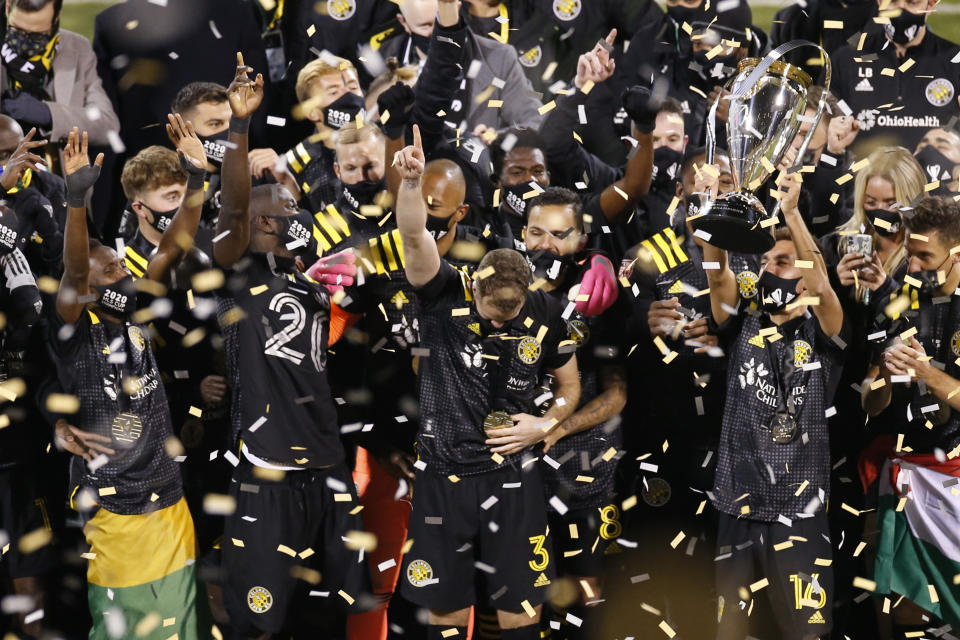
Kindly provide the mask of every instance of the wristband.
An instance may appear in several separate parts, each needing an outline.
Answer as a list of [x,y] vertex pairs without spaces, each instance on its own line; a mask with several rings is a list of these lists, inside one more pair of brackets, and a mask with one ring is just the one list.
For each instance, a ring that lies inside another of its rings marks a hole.
[[68,193],[66,196],[66,202],[69,207],[74,208],[85,208],[86,204],[86,194],[82,194],[78,196]]
[[205,172],[201,171],[200,173],[188,173],[187,188],[189,190],[203,190],[205,179]]
[[243,134],[248,134],[251,118],[248,116],[244,118],[231,117],[229,125],[229,131],[234,133]]

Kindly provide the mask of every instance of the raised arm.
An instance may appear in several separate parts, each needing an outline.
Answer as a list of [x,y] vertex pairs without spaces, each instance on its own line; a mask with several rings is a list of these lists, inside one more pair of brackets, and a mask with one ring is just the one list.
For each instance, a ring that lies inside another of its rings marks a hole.
[[817,245],[801,215],[797,206],[801,187],[801,180],[799,172],[783,174],[780,185],[781,201],[781,209],[792,236],[798,260],[811,261],[813,267],[800,269],[806,291],[804,295],[820,299],[817,304],[812,305],[812,311],[816,316],[823,332],[828,336],[834,336],[840,333],[843,325],[843,310],[838,298],[830,283],[826,265]]
[[414,145],[406,147],[396,154],[394,162],[401,177],[401,183],[398,193],[396,207],[397,222],[403,244],[405,259],[405,270],[408,281],[415,287],[423,286],[432,280],[439,271],[441,263],[440,257],[435,241],[426,229],[427,213],[423,200],[421,189],[421,180],[425,163],[419,127],[413,126]]
[[[716,324],[720,325],[727,321],[738,305],[740,296],[735,277],[729,266],[728,252],[695,237],[695,241],[703,248],[703,261],[710,292],[711,316]],[[699,170],[693,191],[701,198],[701,212],[707,203],[707,194],[719,192],[719,165],[711,165],[715,171]]]
[[653,140],[652,136],[658,111],[658,104],[650,89],[640,86],[635,86],[624,91],[623,104],[637,131],[637,145],[630,154],[623,177],[602,191],[600,202],[603,213],[607,220],[613,222],[621,221],[633,208],[638,201],[649,192],[653,168]]
[[166,283],[170,273],[185,253],[193,246],[203,207],[203,193],[205,174],[205,155],[202,143],[193,128],[192,122],[184,122],[180,114],[168,114],[167,134],[176,147],[181,161],[181,166],[188,172],[187,190],[181,206],[162,236],[157,251],[148,265],[147,278],[159,282]]
[[63,166],[66,184],[68,208],[63,250],[64,270],[57,296],[56,307],[60,318],[68,323],[74,323],[79,319],[86,303],[82,299],[90,294],[89,281],[89,238],[85,205],[86,195],[98,178],[104,157],[101,152],[97,157],[92,167],[88,161],[88,136],[86,132],[81,135],[78,128],[74,128],[69,134],[63,155]]
[[247,75],[254,70],[245,65],[242,54],[238,52],[235,77],[228,90],[228,97],[232,112],[227,148],[221,170],[222,194],[222,205],[217,227],[217,238],[214,244],[214,260],[221,266],[227,268],[232,267],[248,249],[250,234],[250,220],[249,209],[251,186],[248,155],[250,118],[259,106],[263,98],[263,77],[258,73],[254,82]]

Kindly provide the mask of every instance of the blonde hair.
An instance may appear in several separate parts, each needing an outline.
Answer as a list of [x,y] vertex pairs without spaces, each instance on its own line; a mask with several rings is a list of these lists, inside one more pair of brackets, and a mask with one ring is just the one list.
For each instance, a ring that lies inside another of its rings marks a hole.
[[143,149],[134,156],[126,161],[121,174],[121,185],[125,195],[129,200],[133,201],[142,196],[145,192],[175,184],[178,185],[187,183],[188,174],[181,166],[178,154],[174,151],[165,147],[154,145]]
[[[854,185],[854,208],[852,218],[838,228],[839,232],[848,231],[860,233],[861,228],[872,229],[872,223],[867,220],[864,209],[865,193],[868,181],[874,177],[880,177],[893,183],[895,196],[900,206],[906,206],[922,193],[925,185],[925,175],[923,169],[908,150],[897,146],[885,146],[877,149],[868,156],[868,165],[857,174]],[[892,274],[906,258],[906,247],[902,244],[884,261],[883,268],[888,275]]]
[[334,133],[334,142],[336,146],[355,144],[365,141],[371,138],[385,140],[384,135],[378,127],[371,123],[363,123],[363,125],[358,127],[356,120],[348,123],[343,127]]
[[323,76],[350,71],[357,75],[356,67],[349,60],[335,56],[325,56],[313,60],[306,64],[298,73],[295,91],[298,101],[302,103],[310,98],[311,87],[315,80]]
[[368,99],[375,98],[388,88],[396,83],[411,84],[417,79],[418,73],[418,69],[416,65],[405,66],[401,66],[396,57],[388,57],[385,62],[387,69],[372,80],[367,91],[367,95]]

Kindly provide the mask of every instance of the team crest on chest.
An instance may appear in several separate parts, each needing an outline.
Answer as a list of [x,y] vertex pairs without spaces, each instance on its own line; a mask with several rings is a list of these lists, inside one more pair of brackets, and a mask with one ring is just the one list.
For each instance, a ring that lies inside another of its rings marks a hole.
[[582,10],[582,4],[581,0],[553,0],[553,12],[558,19],[565,21],[569,21],[578,17]]
[[569,333],[569,339],[573,341],[578,348],[588,341],[590,337],[590,329],[586,322],[580,319],[573,319],[568,323]]
[[327,0],[326,6],[328,15],[333,18],[340,21],[346,20],[350,18],[355,14],[357,6],[355,0]]
[[533,337],[527,336],[520,340],[518,347],[518,355],[522,362],[526,364],[534,364],[539,360],[541,353],[541,347],[539,342]]
[[794,358],[794,366],[800,367],[810,362],[812,354],[812,348],[810,344],[803,340],[795,340],[793,344]]
[[925,96],[930,104],[939,107],[946,106],[953,98],[955,94],[955,88],[951,81],[945,78],[936,78],[926,85]]
[[951,339],[951,350],[955,356],[960,357],[960,331],[956,331],[953,335]]
[[753,298],[757,295],[757,285],[759,278],[756,273],[749,271],[744,271],[737,274],[736,279],[740,294],[744,298],[748,299]]
[[536,67],[540,62],[542,58],[542,49],[540,45],[537,45],[523,53],[519,56],[519,60],[522,65],[529,68]]
[[406,574],[409,582],[415,587],[421,587],[433,583],[433,571],[430,564],[423,560],[414,560],[408,565]]
[[272,607],[273,601],[273,597],[269,590],[261,586],[254,586],[248,591],[247,598],[247,602],[250,609],[254,612],[260,614],[267,612]]
[[131,343],[138,351],[142,351],[145,349],[146,343],[142,330],[137,326],[128,326],[127,332]]

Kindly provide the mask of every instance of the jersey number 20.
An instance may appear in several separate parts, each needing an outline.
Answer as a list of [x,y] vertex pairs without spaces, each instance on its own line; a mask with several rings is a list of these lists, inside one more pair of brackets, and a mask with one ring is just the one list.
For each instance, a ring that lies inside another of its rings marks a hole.
[[[264,351],[268,355],[286,359],[299,366],[307,355],[289,346],[307,327],[307,313],[300,301],[291,293],[281,292],[274,296],[269,303],[269,309],[279,315],[282,321],[288,321],[287,325],[267,340]],[[323,334],[327,325],[325,312],[319,311],[313,314],[311,325],[309,329],[311,338],[310,355],[317,372],[325,370],[326,356],[323,346],[325,341]]]

